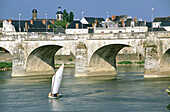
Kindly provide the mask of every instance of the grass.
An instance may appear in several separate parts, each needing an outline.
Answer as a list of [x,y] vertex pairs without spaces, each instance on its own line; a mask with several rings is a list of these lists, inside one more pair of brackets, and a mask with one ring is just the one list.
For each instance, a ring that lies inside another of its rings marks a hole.
[[121,61],[123,62],[118,62],[118,64],[134,64],[132,63],[139,64],[144,64],[146,62],[144,61],[133,62],[129,61]]
[[121,61],[123,62],[118,62],[118,64],[134,64],[130,61]]
[[133,62],[139,64],[144,64],[146,62],[144,61],[139,61],[137,62]]
[[12,62],[0,62],[0,68],[11,68],[12,66]]

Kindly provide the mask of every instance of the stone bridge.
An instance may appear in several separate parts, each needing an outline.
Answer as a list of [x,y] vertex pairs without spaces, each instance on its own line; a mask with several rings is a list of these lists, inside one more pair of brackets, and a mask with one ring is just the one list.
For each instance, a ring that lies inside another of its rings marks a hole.
[[4,48],[10,52],[13,57],[13,61],[12,74],[13,77],[18,76],[39,75],[54,74],[54,56],[57,51],[61,48],[67,49],[75,55],[76,59],[75,76],[79,77],[80,76],[89,76],[102,75],[106,75],[114,77],[116,76],[116,56],[121,49],[125,47],[132,47],[136,49],[137,53],[141,53],[145,58],[145,77],[170,77],[170,32],[148,32],[144,33],[127,33],[93,34],[66,35],[62,34],[63,35],[12,35],[0,36],[0,47]]

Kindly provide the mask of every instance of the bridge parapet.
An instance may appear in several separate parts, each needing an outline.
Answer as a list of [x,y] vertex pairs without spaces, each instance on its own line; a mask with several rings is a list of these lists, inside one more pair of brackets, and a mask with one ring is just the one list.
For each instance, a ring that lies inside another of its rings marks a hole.
[[118,39],[146,39],[148,37],[170,37],[170,32],[138,32],[140,33],[134,32],[129,32],[131,33],[127,32],[129,33],[103,33],[87,34],[59,34],[55,35],[47,34],[49,35],[45,34],[41,34],[29,35],[1,35],[0,37],[0,41],[13,41],[19,38],[21,38],[26,41],[51,41],[56,40],[54,41],[69,40],[100,40],[107,39],[111,40]]

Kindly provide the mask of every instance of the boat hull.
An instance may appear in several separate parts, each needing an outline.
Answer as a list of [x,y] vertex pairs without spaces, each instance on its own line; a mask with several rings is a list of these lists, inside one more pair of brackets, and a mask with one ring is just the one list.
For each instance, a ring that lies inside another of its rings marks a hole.
[[61,96],[61,94],[58,94],[58,96],[48,96],[48,98],[55,99],[62,97]]
[[58,99],[60,97],[58,96],[48,96],[48,98],[54,99]]

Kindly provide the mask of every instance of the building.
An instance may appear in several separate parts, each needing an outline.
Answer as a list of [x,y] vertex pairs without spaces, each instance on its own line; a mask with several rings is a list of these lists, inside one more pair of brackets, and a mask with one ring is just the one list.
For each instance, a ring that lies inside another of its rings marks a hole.
[[170,31],[170,16],[166,17],[156,17],[153,22],[152,27],[153,25],[153,30],[151,27],[150,30],[157,31]]
[[127,19],[128,16],[127,15],[115,16],[117,15],[112,15],[112,17],[105,18],[107,19],[102,23],[104,24],[104,28],[111,28],[124,27],[125,24],[124,23]]
[[59,5],[58,10],[56,14],[56,19],[60,21],[63,20],[63,12],[61,11],[61,7]]
[[68,26],[66,30],[66,34],[81,34],[94,33],[94,28],[97,27],[102,27],[102,21],[104,21],[104,19],[102,18],[88,17],[83,17],[81,21],[77,20],[75,20]]
[[97,21],[99,25],[105,20],[103,18],[95,17],[83,17],[81,21],[82,25],[83,24],[89,25],[95,23]]
[[87,24],[82,24],[79,20],[75,20],[67,27],[66,32],[66,34],[84,34],[88,33],[88,29],[89,25]]
[[35,9],[33,9],[32,14],[32,20],[37,20],[37,10]]
[[116,33],[131,32],[146,32],[148,31],[148,27],[146,26],[146,22],[141,19],[140,18],[137,22],[137,18],[136,16],[133,20],[132,17],[125,15],[118,16],[112,15],[112,17],[107,18],[103,23],[103,27],[99,27],[94,30],[94,33]]
[[64,29],[62,27],[54,25],[54,22],[58,20],[54,19],[38,19],[37,16],[37,11],[38,10],[34,9],[32,11],[32,19],[30,20],[11,20],[13,19],[5,20],[3,21],[3,25],[2,32],[4,35],[19,34],[29,34],[33,32],[39,33],[43,33],[54,34],[54,33],[58,34],[65,33]]

